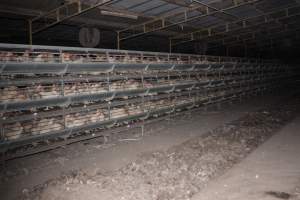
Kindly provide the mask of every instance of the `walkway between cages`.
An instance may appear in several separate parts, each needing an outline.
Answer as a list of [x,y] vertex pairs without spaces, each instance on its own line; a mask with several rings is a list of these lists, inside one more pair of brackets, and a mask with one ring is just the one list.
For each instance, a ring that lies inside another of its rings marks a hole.
[[41,184],[50,179],[53,179],[74,170],[81,170],[88,174],[91,174],[116,170],[137,159],[138,155],[150,151],[165,150],[173,146],[200,135],[220,125],[239,118],[249,112],[252,112],[268,105],[276,103],[282,97],[274,96],[263,97],[259,97],[246,101],[241,104],[224,107],[219,110],[210,110],[206,112],[195,112],[190,115],[180,116],[167,122],[163,121],[149,125],[143,138],[140,137],[140,131],[130,131],[123,133],[114,141],[104,144],[102,140],[96,139],[67,146],[62,148],[20,159],[7,162],[0,185],[0,194],[5,199],[12,199],[17,196],[30,190],[35,186]]
[[244,160],[240,163],[232,168],[226,173],[212,182],[201,192],[194,196],[193,200],[251,200],[255,199],[266,200],[287,199],[298,200],[300,199],[300,134],[300,117],[298,114],[298,118],[288,125],[268,141],[253,152]]

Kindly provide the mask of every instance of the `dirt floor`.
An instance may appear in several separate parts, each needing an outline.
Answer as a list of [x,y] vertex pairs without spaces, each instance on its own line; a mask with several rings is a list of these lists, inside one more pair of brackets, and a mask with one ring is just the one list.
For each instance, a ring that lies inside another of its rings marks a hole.
[[100,199],[106,200],[115,199],[162,199],[190,199],[200,192],[210,182],[226,172],[230,168],[240,161],[260,144],[285,125],[296,115],[295,107],[288,104],[277,109],[272,109],[265,107],[284,101],[278,97],[270,97],[263,99],[257,98],[239,105],[233,105],[224,107],[219,110],[199,111],[170,120],[153,124],[142,138],[140,131],[125,133],[116,140],[103,144],[103,141],[93,140],[75,144],[44,153],[8,162],[1,178],[0,189],[1,196],[5,199]]

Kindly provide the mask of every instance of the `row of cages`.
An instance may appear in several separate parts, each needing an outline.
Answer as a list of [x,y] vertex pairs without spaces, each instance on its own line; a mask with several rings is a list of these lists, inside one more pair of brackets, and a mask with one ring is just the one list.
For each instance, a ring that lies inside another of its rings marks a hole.
[[120,50],[104,49],[82,48],[69,47],[47,46],[28,45],[8,44],[0,43],[0,61],[3,62],[30,63],[92,63],[146,63],[157,63],[161,64],[165,63],[168,64],[172,63],[181,64],[193,64],[211,62],[238,62],[243,63],[247,62],[252,63],[256,63],[265,62],[274,64],[278,61],[272,60],[263,60],[246,58],[236,57],[226,57],[202,55],[184,54],[155,52],[135,51]]
[[0,108],[9,107],[17,102],[24,102],[37,101],[46,103],[56,99],[75,99],[80,97],[85,98],[88,96],[117,96],[124,93],[128,93],[128,94],[136,92],[145,93],[155,93],[156,90],[161,90],[165,89],[174,90],[186,87],[188,88],[193,87],[208,87],[216,85],[224,85],[234,83],[243,80],[247,81],[256,80],[262,80],[274,77],[281,73],[286,72],[279,70],[266,73],[267,72],[256,71],[253,73],[245,72],[247,73],[233,72],[228,74],[220,72],[214,73],[191,72],[187,73],[171,73],[165,72],[156,73],[151,76],[130,77],[124,74],[117,77],[108,75],[108,77],[99,77],[101,76],[87,78],[79,77],[65,77],[50,79],[40,77],[36,79],[29,77],[22,76],[22,78],[14,77],[14,79],[7,81],[2,79],[0,86]]
[[[256,62],[249,60],[243,61],[232,58],[228,60],[218,57],[218,61],[205,58],[205,62],[197,64],[189,62],[183,63],[177,62],[167,62],[155,63],[147,61],[127,63],[104,61],[82,61],[78,63],[65,63],[57,60],[46,62],[28,60],[25,53],[30,51],[31,56],[35,52],[47,51],[47,47],[35,46],[14,45],[0,44],[2,55],[10,53],[17,58],[25,56],[24,60],[0,59],[0,109],[1,113],[0,134],[0,147],[18,146],[37,141],[47,140],[53,138],[67,138],[92,132],[98,130],[121,126],[138,121],[149,119],[191,108],[223,101],[232,100],[248,94],[254,94],[283,84],[293,79],[293,70],[290,66],[275,64],[270,61],[264,62]],[[60,57],[64,52],[78,54],[74,49],[65,48],[56,50],[52,47],[48,47],[48,51],[60,51]],[[159,54],[154,55],[165,56],[169,59],[173,56],[187,56],[191,58],[196,55]],[[102,50],[107,55],[116,55],[126,52]],[[78,51],[91,55],[92,49],[80,49]],[[133,55],[138,53],[126,51],[127,55]],[[151,53],[144,52],[143,56]],[[96,52],[101,50],[92,50]]]

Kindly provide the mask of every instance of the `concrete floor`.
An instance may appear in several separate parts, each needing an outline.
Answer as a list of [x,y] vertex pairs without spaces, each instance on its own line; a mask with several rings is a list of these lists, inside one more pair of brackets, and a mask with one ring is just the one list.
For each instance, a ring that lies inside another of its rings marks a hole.
[[300,116],[295,120],[289,124],[269,140],[258,148],[240,163],[235,166],[222,176],[213,181],[203,190],[198,194],[193,197],[193,200],[251,200],[255,199],[266,200],[275,200],[280,198],[271,194],[277,193],[279,194],[283,192],[291,195],[290,198],[286,195],[282,195],[282,199],[293,199],[300,199],[300,195],[294,194],[296,189],[300,187]]
[[100,144],[97,140],[91,140],[88,144],[80,143],[73,144],[68,146],[47,152],[11,161],[7,163],[5,171],[9,173],[8,180],[0,183],[0,193],[1,199],[14,199],[25,190],[30,190],[35,186],[41,184],[50,179],[56,178],[72,170],[82,170],[88,174],[92,174],[101,171],[107,171],[116,170],[129,163],[135,160],[139,154],[146,152],[167,149],[174,145],[179,144],[196,136],[204,133],[220,125],[237,119],[249,112],[257,110],[267,105],[274,104],[282,98],[270,96],[262,98],[262,97],[253,98],[242,103],[223,107],[219,110],[214,110],[206,112],[195,112],[190,119],[188,116],[182,116],[178,119],[172,121],[166,124],[166,121],[160,122],[154,126],[153,130],[138,140],[134,141],[118,142],[104,146]]

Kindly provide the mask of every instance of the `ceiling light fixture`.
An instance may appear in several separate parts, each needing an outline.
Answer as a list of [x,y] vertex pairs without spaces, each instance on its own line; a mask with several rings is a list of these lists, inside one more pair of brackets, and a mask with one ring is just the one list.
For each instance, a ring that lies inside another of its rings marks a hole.
[[104,15],[119,17],[127,18],[132,19],[136,19],[134,20],[138,19],[138,16],[130,14],[118,12],[107,11],[105,10],[101,10],[101,14]]

